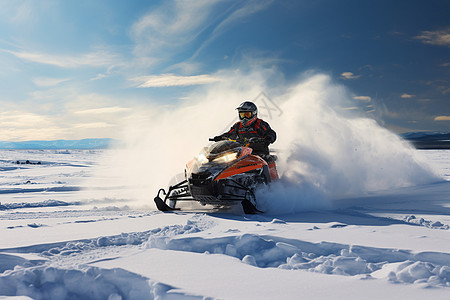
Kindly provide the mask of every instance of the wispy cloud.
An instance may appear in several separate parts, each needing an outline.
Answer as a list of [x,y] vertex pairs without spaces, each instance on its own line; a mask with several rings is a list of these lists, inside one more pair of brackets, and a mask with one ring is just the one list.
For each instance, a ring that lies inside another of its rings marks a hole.
[[48,116],[22,111],[7,111],[0,113],[0,131],[0,140],[11,141],[18,140],[53,139],[64,134],[65,130],[59,126]]
[[108,128],[116,126],[116,125],[111,124],[104,122],[94,122],[90,123],[87,123],[77,124],[73,127],[80,129],[93,129],[104,128]]
[[346,80],[354,80],[359,78],[361,76],[359,75],[355,75],[354,73],[350,72],[344,72],[340,74],[340,78]]
[[410,99],[416,97],[416,95],[409,94],[405,93],[403,93],[400,97],[404,99]]
[[20,23],[27,22],[31,19],[37,18],[36,17],[35,9],[34,5],[35,5],[34,1],[2,1],[1,5],[0,14],[1,17],[11,22],[16,23]]
[[273,0],[255,0],[251,1],[242,2],[241,6],[234,10],[223,20],[215,27],[208,39],[205,40],[202,45],[198,48],[193,57],[195,57],[209,44],[215,39],[219,36],[225,32],[232,26],[236,24],[240,21],[251,15],[263,10],[270,6],[273,2]]
[[432,31],[422,31],[416,36],[413,38],[420,40],[424,43],[433,45],[437,45],[450,47],[450,27],[442,30]]
[[131,79],[139,84],[136,86],[140,88],[157,87],[185,86],[200,85],[214,83],[220,81],[220,78],[209,75],[183,76],[179,76],[172,74],[164,74],[162,75],[144,76]]
[[450,116],[438,116],[433,119],[436,121],[450,121]]
[[79,55],[55,55],[44,53],[21,51],[11,51],[13,50],[0,49],[0,51],[8,53],[20,59],[31,62],[43,64],[51,65],[63,68],[74,68],[86,66],[96,67],[109,66],[118,63],[118,56],[107,51],[101,50],[95,51],[90,53]]
[[37,86],[42,87],[50,87],[55,86],[61,83],[70,80],[67,78],[53,78],[39,77],[33,79],[33,83]]
[[[169,0],[163,2],[164,4],[141,18],[133,25],[130,34],[136,44],[134,53],[141,64],[146,65],[160,64],[168,61],[181,52],[187,53],[188,59],[176,62],[170,62],[174,65],[183,66],[184,62],[194,60],[202,50],[215,39],[241,20],[266,8],[274,1],[272,0],[231,1],[217,0],[209,1],[205,0],[197,1]],[[189,52],[194,53],[189,56]]]
[[0,123],[1,128],[16,127],[27,127],[38,124],[45,125],[49,125],[51,122],[44,116],[37,114],[27,112],[19,111],[8,111],[10,112],[5,112],[1,114]]
[[98,74],[97,75],[96,77],[90,79],[91,81],[98,80],[109,77],[114,73],[113,69],[114,70],[116,66],[114,65],[112,65],[107,68],[106,72]]
[[[214,5],[222,1],[219,0],[212,1],[164,1],[163,5],[144,16],[133,25],[131,31],[131,37],[135,40],[136,44],[134,52],[138,57],[153,57],[164,58],[169,55],[183,50],[185,46],[194,40],[198,35],[206,27]],[[156,62],[150,58],[149,62]]]
[[116,106],[112,107],[108,107],[89,109],[77,111],[73,112],[76,114],[87,114],[91,115],[98,114],[106,114],[121,113],[131,111],[131,108],[122,107]]
[[373,99],[369,96],[354,96],[353,99],[358,100],[360,100],[369,102]]

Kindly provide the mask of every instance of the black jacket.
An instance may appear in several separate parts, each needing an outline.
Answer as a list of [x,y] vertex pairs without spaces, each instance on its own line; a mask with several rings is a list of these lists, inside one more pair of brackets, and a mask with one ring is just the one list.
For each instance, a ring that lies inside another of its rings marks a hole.
[[[215,138],[216,140],[225,139],[231,139],[236,140],[244,145],[250,143],[248,146],[252,148],[254,153],[258,155],[269,155],[269,150],[268,145],[276,141],[276,132],[271,128],[269,124],[261,119],[256,119],[253,123],[248,126],[244,126],[240,121],[235,123],[230,129],[229,131]],[[250,139],[255,138],[257,141],[252,143]]]

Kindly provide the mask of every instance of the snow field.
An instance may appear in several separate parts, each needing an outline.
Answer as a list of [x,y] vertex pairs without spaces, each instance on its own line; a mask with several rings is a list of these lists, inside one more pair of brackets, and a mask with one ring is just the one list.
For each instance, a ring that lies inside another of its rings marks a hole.
[[[400,298],[417,299],[448,299],[450,282],[449,197],[447,182],[397,189],[334,202],[334,207],[325,209],[301,204],[297,206],[315,210],[300,213],[245,216],[238,212],[214,211],[204,214],[195,210],[165,214],[146,209],[128,208],[134,199],[105,196],[105,192],[115,194],[115,190],[108,190],[103,181],[84,182],[96,160],[95,155],[85,158],[83,152],[56,153],[46,151],[36,153],[36,160],[47,161],[45,165],[1,170],[0,243],[0,296],[17,297],[21,296],[36,299],[198,299],[202,298],[235,299],[296,299],[300,296],[309,299],[396,299]],[[28,190],[27,180],[36,182],[38,177],[43,189]],[[442,152],[424,152],[433,158]],[[12,162],[4,162],[5,166],[16,166]],[[66,186],[76,187],[67,191]]]
[[[450,260],[450,254],[433,252],[413,253],[407,250],[377,248],[324,242],[314,243],[268,235],[246,234],[212,238],[205,238],[218,224],[214,218],[203,214],[196,214],[187,220],[186,224],[172,225],[146,231],[99,238],[83,241],[76,241],[54,245],[41,252],[38,256],[45,258],[43,266],[21,258],[10,265],[16,265],[13,271],[7,268],[0,278],[0,284],[9,295],[27,295],[36,299],[62,299],[70,296],[88,299],[105,299],[109,297],[123,297],[127,299],[145,299],[144,295],[164,295],[175,288],[153,282],[146,284],[146,278],[120,269],[104,269],[88,265],[102,265],[102,261],[108,262],[120,257],[128,257],[145,249],[156,249],[198,253],[208,255],[223,255],[239,259],[245,264],[259,268],[274,268],[348,276],[357,276],[362,279],[382,279],[395,283],[405,283],[431,287],[450,287],[450,268],[447,264]],[[2,260],[8,261],[15,256],[2,254]],[[270,224],[287,224],[281,220],[273,219]],[[83,290],[76,292],[79,283],[83,284]]]

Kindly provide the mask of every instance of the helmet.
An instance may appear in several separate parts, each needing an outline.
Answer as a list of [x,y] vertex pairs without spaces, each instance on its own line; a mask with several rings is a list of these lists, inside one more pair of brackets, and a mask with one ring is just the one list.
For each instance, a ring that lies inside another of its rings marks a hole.
[[238,110],[239,118],[244,126],[248,126],[254,122],[257,118],[257,107],[254,103],[249,101],[246,101],[242,103],[236,108]]

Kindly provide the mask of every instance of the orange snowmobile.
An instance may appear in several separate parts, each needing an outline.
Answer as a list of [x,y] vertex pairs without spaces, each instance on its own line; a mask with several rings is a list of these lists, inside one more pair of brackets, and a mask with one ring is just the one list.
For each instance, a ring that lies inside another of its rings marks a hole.
[[159,190],[154,200],[159,211],[168,211],[179,210],[176,206],[178,201],[196,201],[203,205],[212,205],[217,208],[224,207],[229,207],[235,204],[241,204],[245,214],[254,214],[258,212],[255,194],[255,190],[260,186],[265,185],[278,178],[274,162],[277,157],[270,155],[270,165],[259,156],[252,154],[252,149],[233,140],[226,140],[213,143],[208,147],[203,148],[199,155],[187,163],[184,180],[169,187],[167,192],[163,189]]

